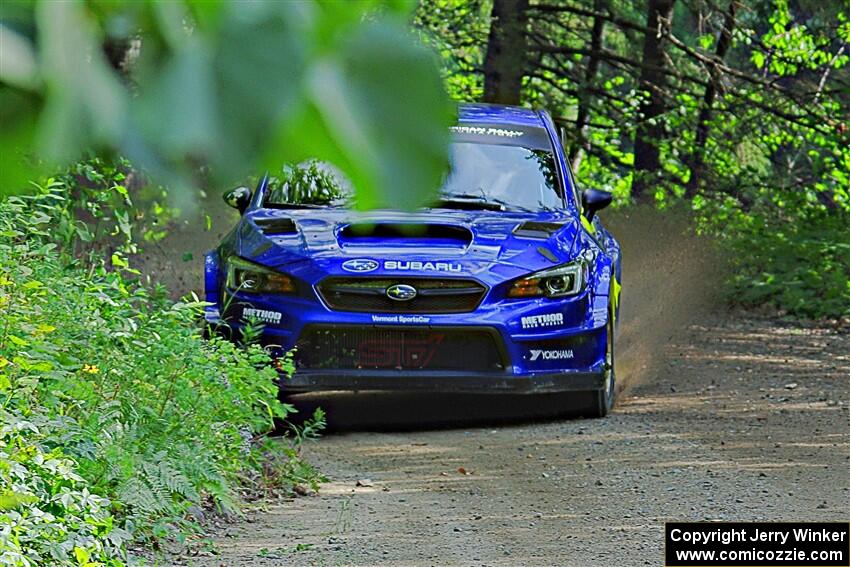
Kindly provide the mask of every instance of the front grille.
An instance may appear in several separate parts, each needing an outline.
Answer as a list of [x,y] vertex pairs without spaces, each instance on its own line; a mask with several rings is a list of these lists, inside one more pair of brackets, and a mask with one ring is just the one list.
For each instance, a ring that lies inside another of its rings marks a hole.
[[296,343],[295,362],[298,369],[430,370],[459,371],[493,371],[504,370],[505,363],[499,347],[499,339],[496,330],[486,328],[414,329],[390,327],[346,326],[307,326]]
[[[324,280],[318,286],[318,291],[329,307],[334,310],[358,312],[397,313],[461,313],[475,310],[488,289],[475,280],[461,279],[340,277],[332,277]],[[411,300],[401,301],[390,299],[387,295],[387,288],[397,284],[403,284],[414,287],[417,292],[416,297]]]

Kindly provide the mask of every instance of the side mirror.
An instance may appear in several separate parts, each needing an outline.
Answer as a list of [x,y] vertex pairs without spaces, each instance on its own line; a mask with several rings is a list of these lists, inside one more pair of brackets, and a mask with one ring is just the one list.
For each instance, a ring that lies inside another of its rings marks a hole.
[[596,213],[609,205],[612,201],[613,197],[612,193],[595,189],[588,189],[582,192],[582,206],[585,215],[588,220],[592,220]]
[[232,207],[237,209],[240,213],[244,213],[250,203],[252,195],[252,191],[247,187],[243,186],[239,186],[226,192],[223,196],[225,203]]

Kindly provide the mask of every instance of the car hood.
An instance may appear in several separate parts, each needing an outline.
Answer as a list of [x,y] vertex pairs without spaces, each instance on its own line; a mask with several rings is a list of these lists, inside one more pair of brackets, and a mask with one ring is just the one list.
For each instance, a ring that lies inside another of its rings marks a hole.
[[[236,232],[237,253],[244,258],[283,271],[298,271],[311,268],[327,273],[343,273],[355,271],[341,266],[346,261],[360,259],[374,260],[392,268],[394,262],[407,262],[426,271],[462,272],[472,274],[504,269],[506,276],[543,269],[571,260],[580,228],[576,218],[565,211],[526,212],[432,209],[411,213],[392,211],[357,212],[342,208],[285,210],[257,209],[244,215]],[[401,264],[411,271],[411,264]]]

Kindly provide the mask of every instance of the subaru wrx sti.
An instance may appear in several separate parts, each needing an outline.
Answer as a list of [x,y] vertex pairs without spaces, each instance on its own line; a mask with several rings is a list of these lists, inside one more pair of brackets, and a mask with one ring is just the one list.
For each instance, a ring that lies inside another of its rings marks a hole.
[[[470,104],[460,106],[450,148],[450,170],[432,206],[415,212],[385,210],[354,212],[345,191],[335,193],[297,186],[297,180],[282,184],[265,175],[253,190],[241,186],[224,197],[243,214],[237,225],[206,258],[206,318],[210,323],[238,334],[247,325],[262,325],[261,342],[278,355],[292,351],[296,372],[279,383],[284,394],[329,390],[417,390],[443,392],[520,393],[575,392],[587,415],[604,416],[611,408],[615,393],[614,345],[621,283],[621,247],[595,214],[611,202],[611,194],[593,189],[580,190],[571,172],[556,126],[546,112],[506,106]],[[314,166],[314,174],[332,175],[331,167]]]

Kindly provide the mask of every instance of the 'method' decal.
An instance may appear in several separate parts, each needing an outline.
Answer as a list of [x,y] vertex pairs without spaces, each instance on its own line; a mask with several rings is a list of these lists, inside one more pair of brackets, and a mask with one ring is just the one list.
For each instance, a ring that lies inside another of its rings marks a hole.
[[521,324],[523,329],[533,329],[546,327],[561,326],[564,321],[562,313],[550,313],[548,314],[544,314],[521,317]]
[[252,308],[244,308],[242,312],[242,319],[246,321],[252,319],[254,319],[266,323],[279,324],[282,318],[282,313],[275,311]]

